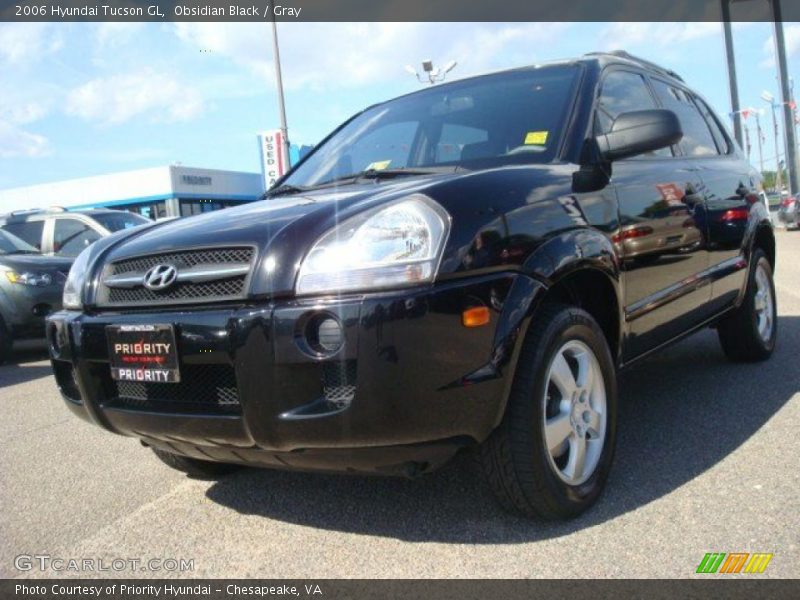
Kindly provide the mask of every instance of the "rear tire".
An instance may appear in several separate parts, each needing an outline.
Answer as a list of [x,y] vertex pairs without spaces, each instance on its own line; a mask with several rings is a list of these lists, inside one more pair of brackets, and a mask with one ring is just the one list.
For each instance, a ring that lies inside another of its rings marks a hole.
[[575,307],[559,304],[544,305],[534,316],[532,324],[525,338],[503,420],[480,450],[479,457],[488,482],[501,504],[507,509],[526,516],[553,519],[573,518],[589,508],[601,494],[609,473],[615,447],[617,407],[615,369],[606,338],[597,323],[587,312]]
[[239,465],[211,461],[207,461],[179,455],[155,448],[151,448],[155,455],[163,462],[170,467],[174,469],[185,473],[191,477],[199,479],[216,479],[239,469]]
[[718,335],[723,351],[730,360],[738,362],[749,362],[768,360],[774,350],[777,334],[777,307],[771,266],[762,249],[756,248],[753,253],[751,266],[744,298],[740,307],[731,312],[722,319],[718,325]]

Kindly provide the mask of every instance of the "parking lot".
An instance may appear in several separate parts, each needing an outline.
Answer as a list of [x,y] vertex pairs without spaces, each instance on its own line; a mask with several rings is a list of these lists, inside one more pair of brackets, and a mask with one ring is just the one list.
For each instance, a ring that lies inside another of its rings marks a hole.
[[[0,367],[0,505],[0,577],[60,575],[52,571],[17,571],[13,558],[23,553],[68,558],[159,558],[194,559],[193,577],[684,577],[691,576],[706,552],[774,552],[774,557],[762,577],[796,577],[800,566],[800,471],[798,465],[800,406],[800,232],[779,230],[776,283],[779,315],[779,344],[772,360],[762,364],[727,363],[711,329],[684,341],[621,376],[620,432],[615,465],[600,504],[579,519],[557,524],[527,521],[504,513],[494,502],[468,454],[434,475],[412,481],[389,479],[245,470],[216,482],[193,481],[163,465],[135,440],[114,436],[74,418],[62,404],[41,348],[25,348],[14,363]],[[124,571],[113,576],[164,576],[170,573]]]

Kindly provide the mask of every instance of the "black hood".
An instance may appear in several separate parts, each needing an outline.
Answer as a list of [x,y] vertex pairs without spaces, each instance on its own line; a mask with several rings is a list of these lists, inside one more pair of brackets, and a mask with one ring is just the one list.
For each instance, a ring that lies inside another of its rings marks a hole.
[[102,244],[102,260],[92,269],[97,274],[102,263],[140,256],[196,248],[250,246],[257,249],[257,259],[249,291],[252,296],[286,296],[292,294],[298,269],[310,247],[324,234],[339,223],[365,210],[415,194],[424,194],[440,204],[451,216],[453,224],[441,268],[450,271],[462,270],[460,258],[477,231],[484,223],[524,204],[570,192],[571,168],[567,166],[545,165],[526,165],[484,170],[399,178],[380,181],[370,180],[259,201],[236,207],[132,230],[120,237],[105,238],[95,244]]

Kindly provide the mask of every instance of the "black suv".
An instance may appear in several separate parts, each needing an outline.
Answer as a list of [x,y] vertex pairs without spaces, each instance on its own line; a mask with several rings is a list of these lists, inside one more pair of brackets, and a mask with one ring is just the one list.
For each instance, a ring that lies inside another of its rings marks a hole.
[[64,311],[50,317],[48,334],[57,382],[71,411],[109,431],[138,438],[168,464],[196,475],[212,475],[237,465],[417,475],[441,465],[461,448],[477,446],[488,479],[504,505],[526,514],[560,519],[580,513],[598,499],[611,467],[617,424],[616,371],[702,327],[717,327],[724,352],[733,360],[763,360],[772,354],[776,338],[776,306],[772,278],[776,247],[767,212],[756,196],[759,179],[708,104],[671,72],[619,52],[513,70],[435,86],[366,109],[336,129],[257,203],[138,230],[98,241],[76,259],[65,288]]

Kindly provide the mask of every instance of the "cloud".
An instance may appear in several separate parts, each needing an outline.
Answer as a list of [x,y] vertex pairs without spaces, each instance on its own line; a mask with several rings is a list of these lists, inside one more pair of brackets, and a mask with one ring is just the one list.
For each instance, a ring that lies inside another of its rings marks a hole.
[[[787,59],[791,58],[800,53],[800,24],[784,25],[784,30],[785,48]],[[760,68],[770,69],[776,67],[775,54],[775,45],[774,36],[770,35],[765,41],[762,47],[762,51],[766,56],[759,64]]]
[[0,64],[13,65],[25,65],[40,61],[61,49],[63,45],[63,25],[58,28],[49,23],[1,23],[0,28]]
[[[455,75],[462,76],[486,70],[496,65],[494,61],[502,58],[504,66],[514,66],[536,62],[536,48],[548,48],[569,25],[549,23],[503,24],[453,23],[444,27],[439,23],[280,23],[278,27],[284,82],[287,89],[311,89],[317,91],[335,88],[348,88],[397,80],[406,64],[418,64],[423,58],[431,58],[440,65],[454,59],[460,63]],[[257,23],[197,23],[181,22],[174,25],[177,37],[186,44],[227,59],[262,76],[266,85],[273,85],[272,47],[270,25]]]
[[116,47],[129,42],[136,38],[142,31],[146,24],[142,22],[103,22],[95,25],[95,39],[100,49],[105,49],[109,47]]
[[167,122],[191,120],[199,115],[204,109],[204,103],[199,93],[193,88],[165,73],[146,69],[139,72],[96,78],[72,90],[67,94],[65,110],[68,114],[101,124],[120,124],[136,117],[149,117],[152,122]]
[[654,47],[675,47],[679,44],[721,34],[723,29],[719,22],[663,23],[631,22],[620,22],[613,24],[601,31],[598,37],[599,47],[606,50],[621,49],[625,50],[637,47],[642,47],[650,49]]
[[19,125],[32,123],[41,119],[48,114],[50,108],[44,104],[46,103],[33,101],[35,102],[9,104],[6,106],[2,106],[7,103],[0,103],[0,115],[12,123]]
[[7,121],[0,119],[0,158],[14,158],[21,157],[34,158],[44,156],[51,152],[50,143],[44,136],[26,131]]

